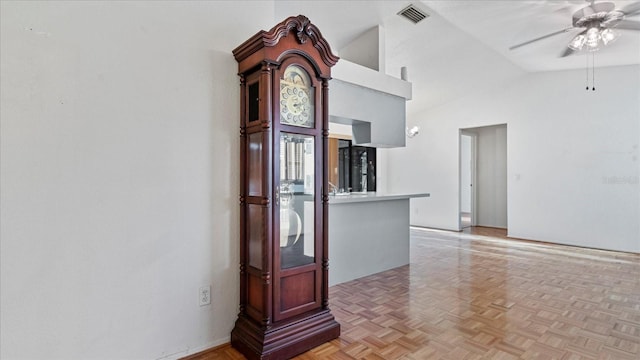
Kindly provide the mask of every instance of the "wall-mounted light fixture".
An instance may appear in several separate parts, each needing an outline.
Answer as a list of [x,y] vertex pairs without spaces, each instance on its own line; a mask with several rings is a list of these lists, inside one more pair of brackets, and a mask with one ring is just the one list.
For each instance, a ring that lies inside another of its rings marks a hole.
[[407,128],[406,133],[407,137],[412,138],[419,134],[420,128],[419,126],[413,126],[411,129]]

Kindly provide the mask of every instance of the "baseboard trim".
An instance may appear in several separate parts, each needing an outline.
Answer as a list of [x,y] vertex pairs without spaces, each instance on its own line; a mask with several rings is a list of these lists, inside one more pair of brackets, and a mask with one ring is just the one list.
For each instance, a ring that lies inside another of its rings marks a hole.
[[495,226],[481,225],[475,225],[470,227],[477,227],[484,228],[495,229],[508,230],[508,228],[506,227]]
[[506,238],[513,240],[533,243],[550,246],[551,245],[556,246],[560,246],[577,248],[607,252],[614,252],[626,254],[636,255],[640,255],[640,252],[636,252],[629,250],[622,250],[610,249],[598,247],[581,245],[568,243],[556,242],[526,238],[517,236],[512,236],[508,234]]
[[180,360],[195,360],[204,356],[208,355],[209,353],[213,353],[224,348],[231,348],[231,346],[230,342],[226,342],[226,343],[221,344],[198,352],[179,359]]
[[[611,249],[599,247],[581,245],[577,244],[558,242],[549,241],[545,240],[534,239],[523,237],[516,235],[512,235],[509,231],[504,239],[532,243],[544,245],[549,245],[570,247],[601,251],[608,252],[616,252],[626,254],[638,255],[640,252],[628,250]],[[440,231],[446,231],[460,233],[463,231],[461,230],[457,230],[438,228],[428,227],[424,226],[410,225],[410,228],[429,230]],[[473,227],[490,228],[504,230],[508,230],[508,228],[493,227],[485,226],[475,226]]]
[[413,228],[419,229],[436,230],[443,231],[460,232],[461,230],[450,228],[443,228],[431,227],[419,225],[410,225],[410,229]]

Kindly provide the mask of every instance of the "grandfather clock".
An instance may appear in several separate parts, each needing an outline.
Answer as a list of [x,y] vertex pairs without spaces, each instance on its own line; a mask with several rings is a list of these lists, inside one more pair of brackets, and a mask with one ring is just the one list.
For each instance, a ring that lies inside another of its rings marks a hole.
[[328,248],[327,244],[328,194],[327,150],[328,146],[328,87],[332,67],[338,60],[316,26],[303,15],[287,18],[269,31],[261,31],[232,51],[238,63],[241,89],[240,212],[240,311],[231,335],[231,344],[249,359],[284,359],[292,357],[339,336],[341,329],[328,308]]

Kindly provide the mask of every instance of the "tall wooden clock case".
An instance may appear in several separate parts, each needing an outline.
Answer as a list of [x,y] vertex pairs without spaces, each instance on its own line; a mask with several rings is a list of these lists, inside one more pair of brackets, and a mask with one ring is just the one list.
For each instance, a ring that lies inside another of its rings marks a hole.
[[269,31],[261,31],[232,51],[238,63],[241,89],[240,220],[240,311],[231,336],[232,345],[250,359],[287,359],[339,336],[340,327],[328,309],[328,248],[327,243],[328,195],[327,149],[328,145],[328,88],[332,67],[338,60],[316,26],[303,15],[287,18]]

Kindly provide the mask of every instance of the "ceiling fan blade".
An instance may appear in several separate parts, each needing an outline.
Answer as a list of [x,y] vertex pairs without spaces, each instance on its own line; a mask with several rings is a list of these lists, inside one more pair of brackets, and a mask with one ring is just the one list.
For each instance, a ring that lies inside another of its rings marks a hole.
[[633,16],[639,14],[640,14],[640,2],[635,2],[626,6],[619,10],[622,12],[627,16]]
[[570,27],[542,36],[525,42],[509,47],[509,50],[513,50],[518,48],[532,43],[541,40],[557,35],[563,33],[567,32],[572,29],[574,29],[574,27]]
[[621,20],[616,23],[615,22],[614,28],[621,29],[632,30],[636,30],[640,31],[640,22],[628,20]]
[[565,57],[571,55],[576,51],[572,49],[567,46],[564,51],[560,56],[561,57]]

